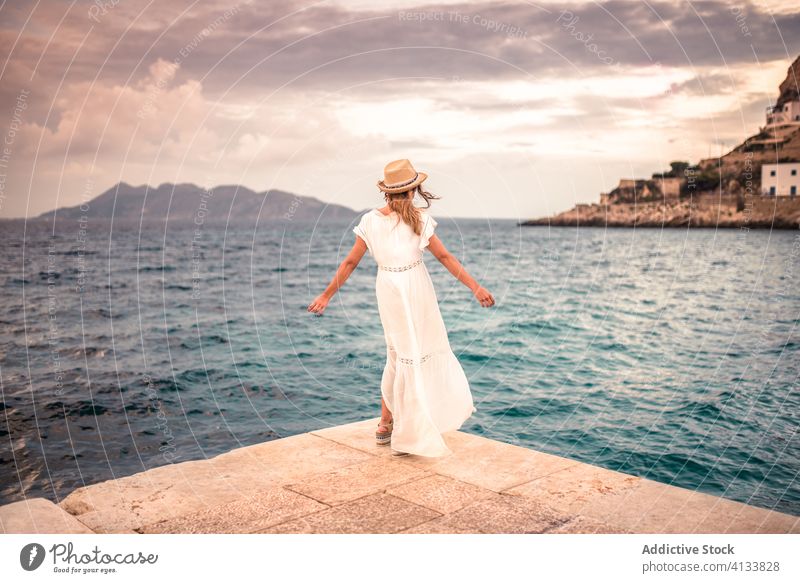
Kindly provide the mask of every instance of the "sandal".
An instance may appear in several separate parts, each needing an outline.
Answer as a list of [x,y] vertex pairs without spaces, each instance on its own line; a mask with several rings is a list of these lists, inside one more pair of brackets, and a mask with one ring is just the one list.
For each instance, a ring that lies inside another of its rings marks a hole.
[[391,436],[393,428],[393,420],[388,422],[380,421],[379,420],[378,429],[383,427],[387,429],[387,431],[376,431],[376,443],[379,445],[388,445],[391,440]]
[[395,456],[405,456],[410,455],[409,453],[396,450],[392,449],[392,455]]

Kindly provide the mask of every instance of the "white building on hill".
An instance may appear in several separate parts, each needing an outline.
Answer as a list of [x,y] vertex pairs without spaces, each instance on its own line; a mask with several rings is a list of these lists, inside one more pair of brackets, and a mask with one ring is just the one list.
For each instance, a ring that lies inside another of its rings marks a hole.
[[800,162],[792,162],[790,163],[762,164],[761,169],[761,190],[763,195],[768,196],[796,196],[800,188]]
[[800,101],[791,101],[782,104],[768,107],[766,113],[766,128],[771,129],[776,129],[785,126],[800,126]]

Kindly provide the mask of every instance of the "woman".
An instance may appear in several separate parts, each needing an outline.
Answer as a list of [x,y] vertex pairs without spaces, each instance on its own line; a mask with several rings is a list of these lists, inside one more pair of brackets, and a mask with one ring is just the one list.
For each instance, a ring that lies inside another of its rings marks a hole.
[[[321,314],[332,297],[355,269],[367,250],[378,263],[376,295],[386,343],[387,359],[381,380],[382,414],[376,433],[376,441],[380,446],[391,443],[394,456],[412,454],[437,457],[452,453],[443,440],[441,433],[457,429],[476,411],[466,375],[451,349],[431,278],[421,257],[426,247],[455,277],[470,289],[479,303],[486,308],[495,304],[494,297],[470,276],[455,257],[450,254],[434,232],[437,221],[425,210],[436,197],[421,187],[428,174],[416,171],[406,159],[389,163],[384,170],[384,180],[377,182],[387,204],[364,214],[353,231],[356,235],[355,244],[338,269],[331,283],[308,307],[308,311]],[[427,202],[424,209],[413,204],[415,193]]]

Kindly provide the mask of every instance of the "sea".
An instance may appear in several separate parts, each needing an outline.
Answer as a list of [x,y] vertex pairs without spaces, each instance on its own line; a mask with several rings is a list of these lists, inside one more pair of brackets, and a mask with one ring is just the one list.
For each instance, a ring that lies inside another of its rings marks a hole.
[[[50,224],[33,222],[0,225],[0,504],[40,495],[57,502],[76,488],[171,463],[209,458],[232,449],[380,415],[380,380],[386,353],[375,297],[376,264],[368,254],[320,317],[305,308],[325,287],[353,244],[355,219],[330,221],[275,220],[248,226],[155,223],[102,225],[76,221],[54,233]],[[521,227],[513,220],[459,219],[437,215],[439,238],[497,301],[487,309],[430,254],[425,254],[451,344],[468,377],[477,411],[461,428],[466,432],[778,511],[800,515],[800,331],[800,235],[799,231],[625,228]]]

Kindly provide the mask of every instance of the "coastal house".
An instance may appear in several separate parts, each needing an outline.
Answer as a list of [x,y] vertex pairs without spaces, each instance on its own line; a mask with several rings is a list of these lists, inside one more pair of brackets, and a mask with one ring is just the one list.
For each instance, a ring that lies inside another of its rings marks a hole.
[[663,201],[668,200],[677,200],[680,196],[680,191],[684,178],[680,177],[666,176],[659,174],[650,179],[620,179],[617,187],[607,193],[600,193],[600,205],[606,206],[610,204],[651,200]]
[[668,200],[677,200],[680,196],[681,186],[685,180],[685,178],[678,176],[674,177],[666,176],[654,176],[654,180],[656,183],[662,194],[663,199]]
[[639,200],[645,200],[650,199],[656,194],[655,189],[655,184],[651,181],[643,179],[620,179],[618,186],[608,193],[601,193],[601,205],[632,202]]
[[800,126],[800,101],[796,100],[770,106],[766,109],[766,124],[765,128],[770,129],[778,129],[787,126],[791,126],[795,127]]
[[769,196],[796,196],[800,187],[800,162],[784,162],[786,163],[768,164],[762,164],[761,169],[761,189],[762,195]]
[[779,100],[776,104],[766,107],[766,124],[757,135],[747,139],[744,143],[752,150],[771,146],[782,147],[800,127],[800,100],[795,99],[787,101]]

